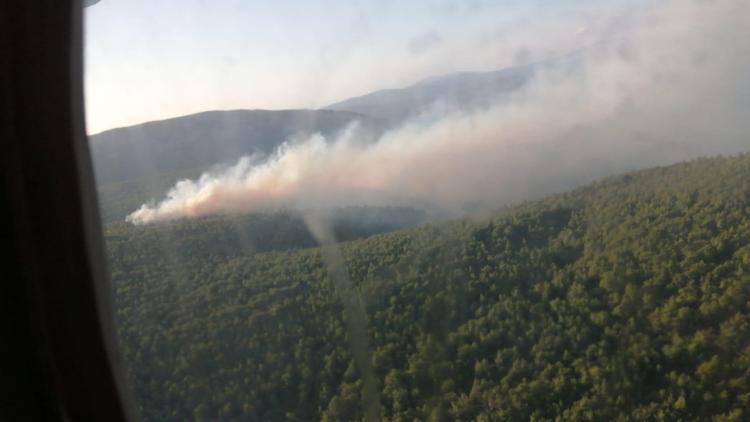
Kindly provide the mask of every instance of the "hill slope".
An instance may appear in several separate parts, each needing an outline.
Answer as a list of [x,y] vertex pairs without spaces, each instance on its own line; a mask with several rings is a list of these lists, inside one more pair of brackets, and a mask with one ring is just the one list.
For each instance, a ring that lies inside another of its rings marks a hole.
[[180,178],[194,178],[218,164],[234,164],[239,157],[253,154],[268,155],[284,142],[295,137],[302,138],[317,133],[333,137],[353,121],[360,121],[363,137],[374,137],[382,130],[380,123],[369,117],[345,111],[309,110],[235,110],[207,112],[106,131],[90,137],[90,145],[100,197],[103,219],[108,222],[122,219],[146,201],[160,197]]
[[405,88],[380,90],[332,104],[323,108],[330,110],[350,111],[378,118],[392,126],[397,125],[426,111],[432,106],[439,102],[441,106],[453,107],[465,111],[469,111],[489,106],[524,85],[534,72],[534,66],[519,67],[488,72],[462,72],[428,79]]
[[412,118],[419,117],[424,113],[448,111],[459,110],[463,112],[470,112],[487,108],[500,103],[527,84],[538,72],[545,70],[553,70],[557,72],[571,72],[580,71],[580,67],[587,50],[581,49],[562,56],[534,63],[485,72],[459,72],[429,78],[407,87],[396,89],[386,89],[347,99],[324,107],[323,109],[355,112],[376,118],[392,127]]
[[187,169],[199,169],[203,171],[217,164],[235,160],[240,156],[256,153],[269,154],[283,142],[294,136],[302,136],[320,133],[329,136],[341,131],[346,125],[356,120],[373,127],[374,121],[356,113],[312,110],[234,110],[206,112],[106,131],[90,137],[92,156],[96,169],[97,181],[102,184],[164,174]]
[[[381,415],[388,420],[547,420],[682,419],[744,420],[750,401],[750,154],[737,157],[708,159],[611,178],[582,189],[507,210],[484,222],[461,221],[411,229],[341,244],[341,252],[357,298],[363,304],[368,326],[366,336],[378,387]],[[147,420],[355,420],[362,417],[361,395],[362,381],[352,357],[350,333],[336,289],[328,277],[320,250],[270,251],[222,258],[208,252],[221,245],[204,245],[191,255],[145,251],[127,237],[140,236],[138,228],[121,227],[107,232],[122,344],[142,416]]]

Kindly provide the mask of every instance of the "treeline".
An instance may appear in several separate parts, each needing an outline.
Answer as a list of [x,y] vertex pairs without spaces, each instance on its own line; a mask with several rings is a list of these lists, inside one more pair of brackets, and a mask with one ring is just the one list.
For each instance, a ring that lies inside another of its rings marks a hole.
[[[435,224],[344,242],[340,249],[355,292],[367,315],[369,351],[378,385],[380,412],[384,420],[745,420],[750,417],[750,189],[750,154],[737,157],[708,159],[611,178],[579,190],[502,211],[490,220]],[[245,234],[260,236],[271,249],[234,249],[229,230],[220,236],[210,219],[140,227],[116,225],[107,230],[121,341],[140,415],[146,420],[312,420],[345,421],[362,419],[362,381],[352,357],[350,330],[319,250],[303,240],[303,233],[281,229],[273,216]]]
[[[317,246],[317,240],[309,231],[302,215],[288,212],[231,216],[215,216],[192,218],[147,225],[133,225],[124,221],[107,225],[105,239],[114,263],[113,270],[123,269],[119,266],[127,261],[136,265],[147,264],[166,259],[225,261],[235,257],[252,255],[261,252],[309,248]],[[338,241],[347,241],[419,225],[431,218],[425,211],[404,207],[370,207],[362,206],[337,208],[320,215],[331,227],[332,233]]]

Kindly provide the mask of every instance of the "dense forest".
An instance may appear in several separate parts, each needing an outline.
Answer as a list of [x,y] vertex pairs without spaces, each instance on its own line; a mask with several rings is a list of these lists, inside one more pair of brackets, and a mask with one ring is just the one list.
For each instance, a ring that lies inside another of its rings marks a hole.
[[[317,247],[298,218],[290,216],[216,217],[145,226],[113,224],[106,228],[120,340],[140,416],[146,420],[361,421],[368,406],[386,421],[428,420],[748,420],[750,412],[750,154],[736,157],[707,159],[610,178],[572,192],[498,211],[492,218],[437,223],[372,235],[391,228],[383,226],[365,232],[349,226],[338,227],[340,255],[351,285],[345,289],[330,280],[325,250]],[[364,394],[363,368],[353,358],[358,347],[367,351],[377,394]],[[349,319],[357,316],[366,330],[358,333]]]

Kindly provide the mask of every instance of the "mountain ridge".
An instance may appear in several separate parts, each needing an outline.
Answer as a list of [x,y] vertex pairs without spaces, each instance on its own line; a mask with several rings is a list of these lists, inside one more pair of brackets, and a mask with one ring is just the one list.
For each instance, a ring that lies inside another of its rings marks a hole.
[[382,124],[376,119],[350,112],[322,110],[235,110],[231,111],[209,111],[121,128],[114,129],[89,137],[89,143],[104,221],[120,220],[145,202],[162,197],[168,188],[179,180],[196,178],[216,165],[233,165],[241,156],[252,155],[262,157],[270,155],[283,143],[301,140],[318,133],[331,140],[354,122],[358,122],[357,130],[361,138],[373,139],[382,132]]

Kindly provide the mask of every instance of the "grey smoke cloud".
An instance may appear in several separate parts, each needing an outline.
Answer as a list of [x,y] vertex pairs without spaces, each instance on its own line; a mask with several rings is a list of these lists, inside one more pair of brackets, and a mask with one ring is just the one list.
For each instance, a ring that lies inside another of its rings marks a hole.
[[432,30],[411,39],[408,45],[408,50],[413,54],[420,54],[426,51],[431,48],[435,47],[443,42],[443,38],[438,31]]
[[604,27],[606,36],[585,52],[579,67],[544,70],[508,100],[489,109],[469,114],[457,110],[439,119],[418,119],[388,132],[374,144],[358,142],[355,127],[333,140],[316,135],[302,142],[286,145],[263,164],[244,158],[228,170],[177,183],[159,203],[145,204],[128,217],[130,222],[141,223],[218,213],[240,213],[283,208],[301,209],[343,205],[426,204],[457,211],[469,204],[482,208],[497,207],[567,189],[605,175],[708,155],[740,153],[750,147],[750,85],[746,78],[750,70],[750,2],[740,0],[718,0],[712,1],[670,0],[628,11],[616,24]]

